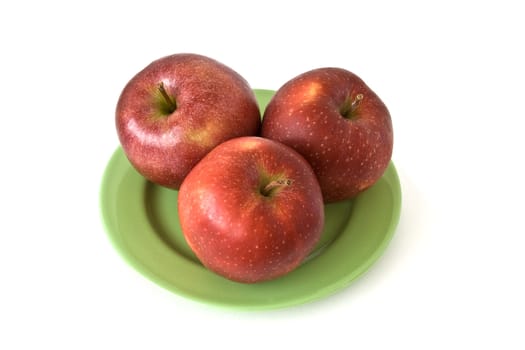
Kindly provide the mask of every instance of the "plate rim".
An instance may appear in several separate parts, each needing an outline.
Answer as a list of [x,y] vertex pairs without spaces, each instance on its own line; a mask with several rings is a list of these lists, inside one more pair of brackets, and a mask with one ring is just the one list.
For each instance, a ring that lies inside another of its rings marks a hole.
[[[311,302],[332,295],[346,287],[370,269],[383,253],[389,244],[394,234],[399,221],[402,203],[399,179],[395,166],[391,161],[389,167],[398,190],[394,189],[399,195],[392,195],[393,200],[391,218],[380,242],[366,260],[362,261],[358,268],[351,271],[333,283],[324,286],[313,293],[306,293],[273,303],[266,302],[254,303],[230,303],[219,299],[215,299],[196,294],[192,291],[185,289],[166,280],[159,274],[144,263],[140,257],[136,256],[126,248],[121,231],[115,229],[112,215],[106,212],[108,204],[105,200],[107,195],[106,190],[113,179],[107,173],[117,158],[125,157],[122,150],[119,146],[114,152],[104,172],[99,196],[100,206],[100,213],[106,234],[114,248],[123,259],[127,263],[152,282],[164,288],[173,293],[191,300],[206,304],[242,310],[264,310],[288,307]],[[331,249],[329,245],[320,255],[312,260],[314,261]],[[180,254],[172,249],[164,242],[165,246],[175,254]],[[206,270],[204,266],[199,265],[199,269]],[[232,282],[224,279],[226,283]],[[181,257],[182,261],[187,257]],[[144,179],[144,184],[148,183]]]

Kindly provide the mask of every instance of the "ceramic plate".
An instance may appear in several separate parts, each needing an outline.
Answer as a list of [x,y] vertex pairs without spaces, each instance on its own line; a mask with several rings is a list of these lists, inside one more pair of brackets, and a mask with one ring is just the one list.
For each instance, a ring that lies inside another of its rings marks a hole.
[[[382,253],[391,239],[399,219],[401,204],[401,192],[399,180],[394,165],[390,164],[383,177],[373,186],[352,200],[325,205],[325,225],[322,238],[316,248],[299,268],[284,276],[271,281],[254,284],[244,284],[230,281],[208,270],[201,264],[185,242],[178,219],[177,208],[177,191],[166,189],[148,182],[132,168],[121,148],[117,148],[110,160],[103,176],[100,195],[102,218],[112,243],[121,256],[143,275],[170,291],[198,301],[216,305],[246,309],[265,309],[285,307],[312,301],[330,295],[347,286],[370,267]],[[265,108],[274,92],[267,90],[255,90],[261,109]]]

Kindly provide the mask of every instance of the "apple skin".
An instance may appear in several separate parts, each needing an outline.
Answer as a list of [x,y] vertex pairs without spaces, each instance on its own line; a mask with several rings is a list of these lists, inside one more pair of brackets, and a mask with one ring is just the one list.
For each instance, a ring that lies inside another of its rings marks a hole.
[[154,61],[133,77],[124,88],[117,103],[116,114],[116,126],[120,142],[126,155],[133,167],[147,179],[159,185],[178,190],[184,178],[198,161],[213,148],[226,140],[240,136],[257,135],[260,129],[260,113],[254,93],[244,78],[230,68],[215,60],[201,55],[181,53],[164,57]]
[[263,137],[281,142],[293,148],[306,158],[316,173],[322,190],[325,203],[336,202],[354,197],[374,184],[383,174],[391,159],[393,147],[393,131],[390,113],[384,103],[358,76],[344,69],[331,67],[308,71],[288,81],[277,91],[265,110],[261,133]]
[[[257,137],[241,137],[224,142],[208,154],[196,165],[183,182],[178,195],[179,218],[183,234],[187,242],[204,266],[222,276],[237,282],[252,283],[273,279],[288,273],[299,266],[319,241],[324,223],[324,209],[321,190],[313,171],[305,159],[292,149],[274,141]],[[269,193],[263,193],[273,186]]]

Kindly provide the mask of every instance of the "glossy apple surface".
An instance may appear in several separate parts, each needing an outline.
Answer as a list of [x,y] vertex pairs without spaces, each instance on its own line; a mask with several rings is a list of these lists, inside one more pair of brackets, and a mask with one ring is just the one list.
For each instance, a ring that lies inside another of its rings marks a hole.
[[260,128],[260,112],[253,92],[249,85],[237,72],[213,59],[195,54],[175,54],[154,61],[132,78],[122,91],[116,109],[116,126],[120,142],[126,155],[132,164],[144,177],[157,184],[174,189],[178,189],[182,181],[196,163],[215,146],[231,138],[248,135],[256,135]]
[[390,162],[393,148],[393,131],[390,113],[384,103],[357,75],[340,68],[320,68],[302,74],[285,83],[276,93],[265,110],[261,136],[281,142],[293,148],[306,158],[313,168],[318,178],[325,202],[334,202],[351,198],[373,185],[383,174]]
[[178,199],[179,218],[185,239],[205,267],[229,279],[240,282],[251,283],[274,279],[295,269],[313,249],[320,237],[324,223],[324,211],[321,191],[313,170],[303,157],[289,147],[271,140],[255,137],[242,137],[227,141],[214,149],[197,164],[185,179],[180,189]]

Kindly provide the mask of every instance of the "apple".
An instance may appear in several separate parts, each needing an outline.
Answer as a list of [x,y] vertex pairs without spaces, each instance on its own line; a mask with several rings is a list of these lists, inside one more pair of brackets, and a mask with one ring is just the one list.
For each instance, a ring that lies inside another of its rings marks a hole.
[[222,276],[237,282],[252,283],[274,279],[296,269],[312,250],[320,238],[324,223],[324,210],[321,190],[313,170],[304,158],[288,146],[264,138],[247,136],[226,141],[211,151],[194,167],[183,182],[178,195],[178,209],[182,232],[188,244],[204,266]]
[[379,97],[356,75],[342,68],[329,67],[315,69],[301,74],[287,82],[279,89],[269,103],[264,113],[261,136],[281,142],[293,148],[305,157],[315,171],[321,187],[325,203],[334,202],[352,198],[372,185],[382,176],[391,159],[393,147],[393,131],[390,113]]
[[196,163],[218,144],[235,137],[258,134],[260,127],[260,113],[254,93],[245,79],[232,69],[217,61],[201,55],[181,53],[164,57],[154,61],[134,76],[124,88],[119,98],[116,110],[116,127],[123,150],[133,167],[147,179],[159,185],[178,190],[185,177]]

